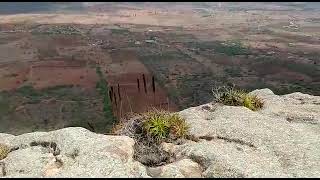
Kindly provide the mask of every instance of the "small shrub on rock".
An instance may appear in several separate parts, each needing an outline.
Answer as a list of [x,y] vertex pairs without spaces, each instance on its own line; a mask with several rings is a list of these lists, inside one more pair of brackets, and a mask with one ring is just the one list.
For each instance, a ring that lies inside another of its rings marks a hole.
[[247,94],[249,93],[243,90],[237,90],[233,88],[235,87],[229,87],[223,86],[213,90],[214,101],[218,103],[221,103],[225,105],[236,106],[243,106],[248,108],[251,110],[256,111],[262,108],[263,107],[263,103],[262,100],[257,97],[258,96]]
[[189,127],[184,119],[177,114],[158,110],[154,109],[154,110],[138,115],[126,121],[121,122],[113,128],[113,133],[120,135],[125,135],[135,139],[136,142],[134,148],[135,149],[134,158],[143,164],[149,166],[159,166],[173,161],[174,155],[167,152],[162,149],[160,144],[163,142],[170,142],[174,143],[180,140],[185,138],[188,134]]
[[10,148],[7,146],[3,144],[0,144],[0,160],[5,159],[3,158],[7,158],[6,157],[10,151]]
[[183,118],[182,118],[176,114],[173,114],[171,117],[171,121],[170,132],[171,138],[175,138],[173,139],[180,138],[186,138],[187,134],[188,136],[189,127]]
[[164,111],[155,110],[144,114],[144,119],[143,127],[145,131],[146,134],[158,142],[162,140],[171,139],[183,138],[187,135],[188,129],[188,127],[184,119],[183,119],[176,114],[172,114]]

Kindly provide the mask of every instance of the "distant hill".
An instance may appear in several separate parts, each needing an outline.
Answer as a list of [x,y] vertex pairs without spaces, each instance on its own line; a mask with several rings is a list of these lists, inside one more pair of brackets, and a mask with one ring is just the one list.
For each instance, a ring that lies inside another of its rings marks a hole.
[[82,10],[83,6],[82,2],[0,2],[0,14],[9,14],[30,13],[41,13],[45,12],[46,13],[50,12],[54,12],[62,10]]
[[201,8],[217,8],[217,7],[226,9],[239,11],[246,10],[320,10],[320,2],[271,2],[266,3],[262,2],[220,2],[222,3],[214,2],[0,2],[0,14],[8,14],[31,13],[43,13],[66,12],[83,11],[88,10],[87,7],[92,6],[101,6],[102,3],[105,6],[112,6],[116,7],[124,5],[124,6],[141,7],[149,7],[168,8],[177,6],[182,5],[191,5],[188,7]]

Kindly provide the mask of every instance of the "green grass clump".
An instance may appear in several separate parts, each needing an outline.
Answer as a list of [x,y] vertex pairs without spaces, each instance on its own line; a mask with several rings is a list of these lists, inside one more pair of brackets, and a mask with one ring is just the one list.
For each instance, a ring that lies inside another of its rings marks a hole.
[[165,164],[173,162],[175,158],[175,155],[169,152],[165,151],[161,145],[162,142],[179,143],[183,142],[186,138],[189,132],[189,127],[184,119],[177,114],[155,109],[142,114],[133,114],[129,117],[123,121],[121,121],[114,127],[112,132],[113,134],[129,136],[135,140],[134,150],[134,154],[133,158],[138,161],[145,165],[150,167],[161,166]]
[[228,87],[222,86],[224,87],[217,88],[213,90],[213,93],[215,102],[221,103],[226,105],[235,106],[243,106],[248,108],[251,110],[256,111],[262,108],[263,106],[263,102],[257,96],[253,95],[249,95],[246,91],[242,90],[237,90],[232,87]]
[[3,144],[0,144],[0,160],[1,160],[7,157],[8,153],[10,152],[10,148],[7,146]]
[[164,139],[169,136],[170,125],[168,117],[164,114],[160,113],[151,113],[153,114],[149,114],[148,120],[144,123],[144,127],[147,133],[152,136],[156,138],[158,140]]
[[184,119],[183,119],[179,116],[177,114],[173,114],[171,117],[171,119],[170,134],[174,136],[174,138],[186,138],[187,135],[189,130],[189,126],[187,124]]
[[172,114],[168,112],[164,111],[154,110],[155,111],[148,112],[144,114],[144,118],[145,120],[143,124],[143,128],[148,136],[152,138],[158,142],[166,139],[169,138],[177,139],[178,138],[183,138],[187,135],[188,131],[189,128],[184,119],[183,119],[177,114]]

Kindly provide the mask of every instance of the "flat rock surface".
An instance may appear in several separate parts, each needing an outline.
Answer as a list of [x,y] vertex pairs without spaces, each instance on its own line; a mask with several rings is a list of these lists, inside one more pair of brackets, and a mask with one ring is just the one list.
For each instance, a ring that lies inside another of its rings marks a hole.
[[185,117],[188,122],[191,126],[191,134],[200,139],[198,142],[190,142],[180,146],[176,146],[170,149],[175,153],[180,154],[200,162],[205,169],[203,176],[210,177],[320,177],[320,97],[299,93],[294,93],[280,96],[276,95],[269,89],[263,89],[250,92],[261,98],[265,104],[264,108],[255,112],[243,107],[226,106],[217,104],[208,104],[197,107],[193,107],[180,112],[181,116]]

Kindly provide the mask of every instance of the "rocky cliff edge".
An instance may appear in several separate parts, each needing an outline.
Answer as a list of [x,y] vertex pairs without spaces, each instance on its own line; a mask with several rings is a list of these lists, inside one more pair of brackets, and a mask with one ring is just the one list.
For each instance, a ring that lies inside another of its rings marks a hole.
[[161,144],[165,150],[172,153],[177,157],[175,162],[157,167],[147,167],[133,159],[134,149],[134,140],[125,136],[116,136],[97,134],[80,127],[71,127],[49,132],[36,132],[24,134],[17,136],[0,133],[0,143],[6,145],[11,149],[9,154],[4,159],[0,160],[0,177],[320,177],[320,97],[303,94],[298,92],[290,94],[278,96],[268,89],[263,89],[250,92],[261,98],[264,102],[264,108],[255,112],[244,107],[228,106],[210,103],[196,107],[191,107],[178,113],[185,118],[190,127],[190,133],[196,138],[179,145],[165,143]]

